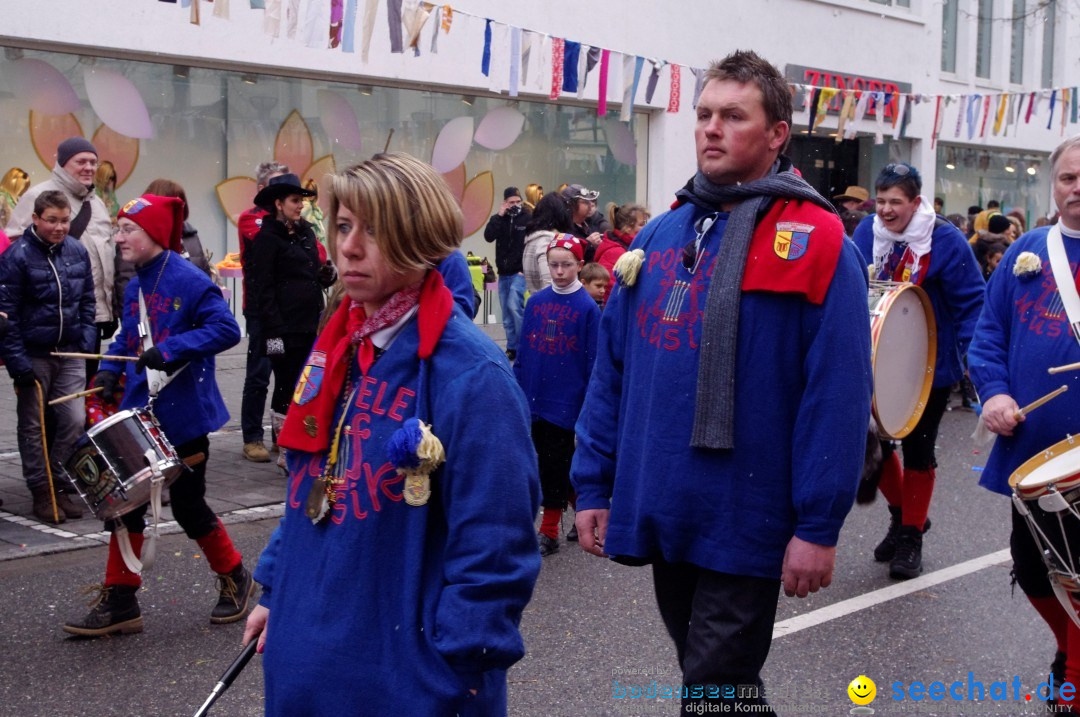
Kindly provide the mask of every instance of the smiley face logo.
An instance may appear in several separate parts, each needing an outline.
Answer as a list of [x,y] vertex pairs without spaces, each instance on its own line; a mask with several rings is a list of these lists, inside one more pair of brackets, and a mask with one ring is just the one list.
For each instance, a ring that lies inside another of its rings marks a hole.
[[849,684],[847,691],[850,698],[854,704],[862,706],[870,704],[876,698],[876,685],[872,680],[864,675],[860,675]]

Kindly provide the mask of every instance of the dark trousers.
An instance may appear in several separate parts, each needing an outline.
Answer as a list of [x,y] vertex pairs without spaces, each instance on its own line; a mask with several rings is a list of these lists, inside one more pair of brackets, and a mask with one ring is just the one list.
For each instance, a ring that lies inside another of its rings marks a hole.
[[[660,614],[675,645],[686,691],[682,704],[684,714],[693,714],[692,707],[700,702],[725,703],[734,711],[734,705],[767,706],[760,674],[770,649],[780,580],[732,575],[708,570],[689,564],[658,561],[653,564],[655,590]],[[776,714],[769,710],[758,712],[754,714]]]
[[[940,422],[946,409],[951,391],[950,386],[931,389],[924,412],[912,432],[901,440],[904,468],[926,471],[937,467],[935,448]],[[882,440],[883,458],[887,459],[896,448],[891,440]]]
[[[206,485],[205,481],[206,469],[209,457],[209,438],[205,435],[174,447],[181,459],[202,453],[206,456],[204,460],[194,466],[189,470],[185,469],[169,488],[173,516],[189,538],[196,540],[209,534],[218,525],[218,519],[205,500]],[[145,528],[145,516],[151,506],[147,504],[119,518],[131,533],[143,533]],[[113,527],[110,521],[109,530]]]
[[247,317],[248,342],[246,372],[242,393],[241,416],[241,426],[244,443],[260,441],[264,439],[263,419],[271,372],[271,364],[265,353],[265,338],[262,334],[259,320]]
[[274,388],[271,398],[271,407],[274,412],[284,415],[288,410],[295,387],[309,355],[315,339],[314,335],[291,334],[284,337],[285,353],[271,358],[271,362],[274,378]]
[[563,428],[542,419],[535,419],[532,424],[532,438],[538,457],[538,465],[542,494],[542,507],[547,508],[564,510],[568,504],[571,490],[570,477],[570,469],[575,447],[573,430]]

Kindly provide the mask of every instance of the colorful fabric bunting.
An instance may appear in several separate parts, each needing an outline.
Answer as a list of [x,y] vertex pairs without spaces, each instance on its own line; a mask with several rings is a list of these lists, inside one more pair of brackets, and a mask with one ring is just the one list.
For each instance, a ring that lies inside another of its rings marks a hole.
[[671,67],[671,76],[669,102],[666,111],[670,113],[676,113],[679,111],[681,92],[681,66],[672,62]]
[[699,99],[703,89],[705,70],[702,68],[691,68],[691,71],[695,79],[695,84],[692,102],[692,108],[696,109]]
[[366,0],[363,23],[361,51],[361,56],[362,62],[367,63],[369,58],[369,53],[376,21],[376,15],[379,0]]
[[601,52],[598,96],[597,115],[601,117],[605,116],[607,111],[607,91],[610,51],[605,49]]
[[563,81],[564,69],[564,61],[565,41],[561,38],[552,38],[552,81],[549,99],[554,100],[558,99]]
[[484,38],[484,43],[482,55],[481,71],[484,76],[490,76],[491,51],[492,35],[492,20],[486,19],[485,23]]
[[577,91],[578,87],[578,72],[579,56],[581,47],[580,43],[569,41],[569,40],[564,41],[563,60],[563,79],[561,88],[563,92],[572,93]]
[[391,49],[391,53],[396,54],[400,54],[404,52],[402,5],[402,0],[387,0],[387,11],[388,27]]
[[518,97],[521,70],[521,53],[522,31],[520,28],[512,27],[510,33],[510,59],[509,82],[509,97]]

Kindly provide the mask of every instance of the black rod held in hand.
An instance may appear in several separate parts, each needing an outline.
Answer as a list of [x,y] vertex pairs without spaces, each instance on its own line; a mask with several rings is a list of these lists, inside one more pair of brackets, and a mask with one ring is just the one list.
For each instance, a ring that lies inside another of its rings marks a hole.
[[219,679],[208,698],[196,713],[194,717],[205,717],[212,705],[224,692],[229,687],[255,654],[258,641],[258,635],[248,643]]

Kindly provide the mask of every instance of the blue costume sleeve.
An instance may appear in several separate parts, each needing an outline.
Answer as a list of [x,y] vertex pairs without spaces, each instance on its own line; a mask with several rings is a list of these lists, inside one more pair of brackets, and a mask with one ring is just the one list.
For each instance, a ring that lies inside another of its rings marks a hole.
[[854,245],[846,239],[824,304],[820,306],[805,305],[803,323],[803,344],[808,347],[803,362],[805,391],[800,404],[792,445],[792,497],[796,515],[795,536],[812,543],[829,546],[836,544],[841,526],[853,502],[863,460],[872,393],[869,313],[866,307],[866,282],[860,256]]
[[851,238],[859,252],[864,267],[873,264],[873,221],[874,215],[872,214],[863,219],[856,227]]
[[254,580],[260,584],[262,588],[259,604],[269,609],[275,566],[281,539],[282,524],[285,519],[283,515],[261,554],[253,574]]
[[987,285],[983,306],[968,353],[968,362],[970,377],[982,402],[996,395],[1009,393],[1008,355],[1011,338],[1009,313],[1012,309],[1008,289],[1010,284],[1009,277],[1017,253],[1011,246],[992,275]]
[[461,307],[467,317],[471,319],[476,316],[474,286],[466,258],[460,251],[454,251],[437,266],[437,270],[442,274],[445,284],[452,294],[457,305]]
[[615,473],[615,454],[618,437],[618,420],[621,404],[626,327],[631,325],[628,304],[625,300],[625,291],[618,289],[613,293],[600,317],[593,363],[593,368],[581,413],[576,426],[577,443],[571,469],[571,480],[577,493],[577,510],[609,509]]
[[156,345],[166,361],[189,361],[208,356],[212,356],[235,346],[241,339],[239,327],[219,288],[211,283],[209,279],[205,279],[206,287],[198,296],[193,319],[194,328],[167,338]]
[[[138,315],[129,308],[137,295],[139,283],[139,279],[136,275],[126,286],[122,303],[122,312],[119,317],[120,325],[120,330],[105,352],[107,356],[124,356],[129,354],[127,348],[129,341],[129,336],[138,336]],[[106,359],[99,364],[99,371],[107,370],[123,376],[127,364]]]
[[9,322],[8,330],[0,340],[0,355],[7,367],[11,377],[32,371],[32,366],[26,352],[19,325],[20,315],[18,310],[23,300],[22,298],[26,290],[26,280],[24,267],[19,264],[17,247],[13,246],[0,255],[0,310],[7,314]]
[[940,280],[947,309],[956,329],[956,341],[961,359],[965,355],[971,342],[984,298],[985,284],[980,267],[968,242],[952,224],[935,228],[934,245],[931,261],[942,243],[949,253]]
[[[447,452],[439,478],[448,531],[444,557],[444,585],[437,606],[434,645],[441,655],[470,683],[480,671],[507,668],[523,656],[525,648],[518,629],[522,613],[531,596],[540,566],[533,521],[539,506],[540,495],[537,462],[529,435],[529,414],[521,390],[505,367],[485,359],[434,393],[433,422]],[[480,396],[500,407],[496,414],[460,408],[477,405]]]

